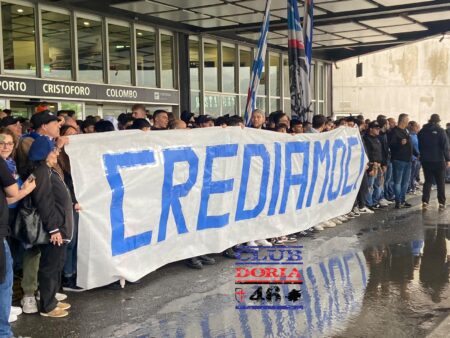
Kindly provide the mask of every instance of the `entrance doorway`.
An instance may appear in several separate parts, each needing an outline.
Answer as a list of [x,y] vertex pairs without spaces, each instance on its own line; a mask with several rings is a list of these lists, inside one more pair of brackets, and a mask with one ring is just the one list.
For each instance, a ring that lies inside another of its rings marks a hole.
[[[35,108],[40,104],[44,102],[30,101],[15,101],[11,100],[10,103],[10,108],[12,112],[12,115],[16,117],[29,118],[32,116],[35,111]],[[56,102],[45,102],[48,104],[50,111],[56,113],[58,106]]]

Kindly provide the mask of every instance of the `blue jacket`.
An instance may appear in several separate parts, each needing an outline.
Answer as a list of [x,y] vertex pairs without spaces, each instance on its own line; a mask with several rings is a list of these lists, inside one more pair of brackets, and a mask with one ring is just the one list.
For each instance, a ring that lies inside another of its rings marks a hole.
[[413,133],[410,133],[410,137],[412,145],[414,150],[412,158],[413,160],[417,160],[418,158],[419,157],[415,156],[415,153],[420,154],[419,149],[418,137],[417,134]]

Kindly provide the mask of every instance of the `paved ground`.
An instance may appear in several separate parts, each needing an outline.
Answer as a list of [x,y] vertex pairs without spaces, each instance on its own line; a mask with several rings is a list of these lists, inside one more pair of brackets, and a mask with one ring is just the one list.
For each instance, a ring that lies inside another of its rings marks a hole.
[[[127,286],[124,290],[99,289],[68,296],[73,308],[68,319],[44,319],[36,315],[22,315],[13,326],[16,335],[37,337],[277,337],[425,337],[441,324],[441,330],[450,311],[449,269],[450,265],[450,209],[439,213],[436,208],[423,213],[418,207],[419,197],[410,199],[416,205],[413,209],[377,211],[376,216],[365,215],[350,222],[301,239],[299,243],[304,246],[304,285],[303,310],[254,310],[240,311],[235,309],[234,261],[215,255],[218,263],[199,271],[186,268],[182,263],[170,264],[144,278],[140,284]],[[436,330],[434,337],[443,335]]]

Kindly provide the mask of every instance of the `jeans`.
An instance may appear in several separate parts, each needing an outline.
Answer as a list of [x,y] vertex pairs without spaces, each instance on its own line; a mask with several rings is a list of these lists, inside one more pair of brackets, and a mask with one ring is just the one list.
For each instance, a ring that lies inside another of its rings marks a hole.
[[9,338],[13,336],[9,322],[8,323],[11,308],[13,289],[12,291],[13,281],[13,263],[11,253],[7,241],[3,239],[4,242],[6,267],[5,268],[5,278],[4,282],[0,284],[0,338]]
[[364,173],[360,188],[357,195],[356,206],[360,209],[361,209],[366,207],[366,203],[365,196],[367,195],[368,187],[368,177],[367,173]]
[[423,162],[422,164],[425,178],[425,182],[423,188],[423,193],[422,202],[429,203],[431,188],[432,184],[435,182],[438,190],[437,195],[439,204],[445,205],[446,200],[445,191],[445,174],[446,162]]
[[408,189],[408,191],[415,191],[417,187],[417,177],[419,173],[421,166],[420,161],[416,159],[417,160],[413,160],[411,166],[411,172],[410,181]]
[[392,162],[389,162],[387,166],[387,170],[385,174],[384,191],[384,198],[388,200],[392,200],[394,197],[394,190],[393,171],[393,167]]
[[395,200],[396,204],[399,203],[404,203],[407,190],[410,182],[411,170],[411,162],[408,162],[395,160],[392,161],[393,171],[394,189],[395,195]]
[[71,242],[67,246],[67,251],[66,260],[63,271],[64,277],[71,277],[77,273],[77,249],[78,229],[79,217],[79,213],[74,210],[73,214],[74,216],[73,232],[73,236]]
[[372,176],[368,175],[368,190],[366,196],[366,205],[370,207],[371,207],[379,203],[380,200],[383,196],[383,174],[382,169],[378,170],[378,174],[376,176]]

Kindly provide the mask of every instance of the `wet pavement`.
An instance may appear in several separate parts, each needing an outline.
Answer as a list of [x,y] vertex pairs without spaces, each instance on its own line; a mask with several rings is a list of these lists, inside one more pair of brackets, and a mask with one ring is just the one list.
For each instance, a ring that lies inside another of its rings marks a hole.
[[145,277],[140,284],[128,285],[122,290],[99,289],[68,295],[72,307],[69,318],[61,319],[45,319],[35,315],[21,315],[12,328],[16,335],[38,337],[268,337],[425,337],[450,316],[450,293],[449,278],[450,256],[450,208],[440,213],[435,207],[423,213],[419,207],[420,197],[415,197],[410,200],[416,206],[410,209],[377,211],[375,215],[364,215],[347,223],[303,238],[296,245],[303,245],[303,261],[302,274],[304,279],[301,302],[304,310],[237,310],[235,295],[235,261],[216,255],[217,265],[205,266],[203,270],[191,270],[179,262],[168,265]]

